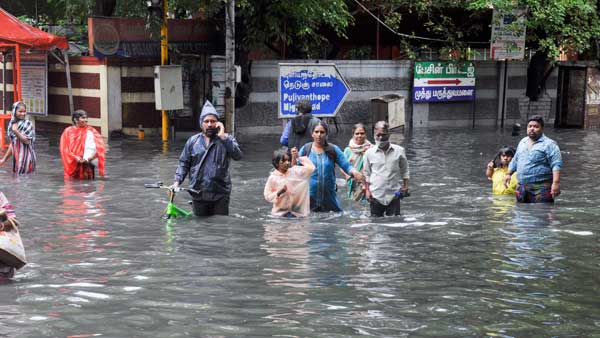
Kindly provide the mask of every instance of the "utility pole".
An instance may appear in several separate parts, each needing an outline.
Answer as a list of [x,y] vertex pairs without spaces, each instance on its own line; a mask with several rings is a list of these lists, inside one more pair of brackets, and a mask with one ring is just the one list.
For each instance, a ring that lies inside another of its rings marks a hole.
[[[168,0],[163,0],[162,3],[163,6],[162,11],[162,18],[160,35],[161,37],[161,65],[166,65],[168,61],[168,30],[167,25],[168,21]],[[162,120],[162,141],[167,143],[168,139],[168,123],[169,125],[168,115],[166,110],[161,110]]]
[[[147,0],[146,2],[149,13],[149,20],[153,28],[156,18],[160,18],[160,54],[161,66],[167,65],[168,59],[168,0]],[[168,126],[169,122],[168,115],[166,110],[161,110],[162,128],[162,141],[166,144],[168,140]]]
[[225,101],[224,99],[225,108],[226,130],[233,135],[235,131],[235,90],[236,80],[235,57],[235,0],[228,0],[225,10],[226,14],[225,23],[226,28],[225,45]]

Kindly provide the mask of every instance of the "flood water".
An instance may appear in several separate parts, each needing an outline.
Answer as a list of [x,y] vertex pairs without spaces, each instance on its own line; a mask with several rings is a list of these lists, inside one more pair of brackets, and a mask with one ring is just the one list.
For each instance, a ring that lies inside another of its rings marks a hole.
[[[161,180],[170,185],[184,139],[163,148],[159,140],[118,140],[110,143],[105,178],[90,182],[64,181],[56,138],[39,138],[37,144],[39,171],[35,175],[15,178],[6,166],[0,169],[0,189],[12,201],[22,222],[21,233],[30,262],[10,281],[0,283],[0,337],[547,337],[600,337],[600,207],[600,186],[596,181],[600,168],[600,134],[596,131],[548,129],[546,134],[559,142],[565,164],[561,176],[562,194],[554,205],[517,205],[512,198],[492,197],[490,183],[484,175],[485,166],[503,143],[515,146],[520,138],[491,129],[416,130],[407,135],[393,135],[407,149],[411,172],[411,196],[402,202],[402,216],[370,220],[365,207],[344,202],[345,214],[317,214],[306,220],[285,220],[269,217],[270,208],[261,195],[271,167],[270,157],[278,138],[255,137],[240,140],[246,157],[232,166],[233,190],[229,217],[187,218],[168,222],[159,218],[167,201],[165,190],[145,189],[144,184]],[[177,204],[189,210],[186,193],[176,197]],[[348,135],[336,137],[339,145],[347,144]]]

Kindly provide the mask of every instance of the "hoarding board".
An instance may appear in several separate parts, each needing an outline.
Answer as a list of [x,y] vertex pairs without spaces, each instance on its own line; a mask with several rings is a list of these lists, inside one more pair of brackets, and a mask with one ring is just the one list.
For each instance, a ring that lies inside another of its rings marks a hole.
[[491,37],[491,59],[496,60],[524,60],[526,31],[525,16],[525,11],[521,9],[512,10],[512,13],[502,14],[494,9],[493,15]]
[[38,54],[21,54],[21,95],[23,102],[27,105],[27,114],[38,116],[47,116],[47,103],[48,94],[47,90],[48,74],[47,56],[45,52]]

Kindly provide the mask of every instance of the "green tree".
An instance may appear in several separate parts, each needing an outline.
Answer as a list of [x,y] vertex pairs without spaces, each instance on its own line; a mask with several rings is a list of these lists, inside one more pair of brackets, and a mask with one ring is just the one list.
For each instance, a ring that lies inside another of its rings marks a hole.
[[371,10],[382,14],[384,22],[395,31],[404,34],[399,39],[399,44],[404,51],[406,57],[411,58],[416,57],[415,51],[422,48],[439,50],[441,55],[454,58],[464,58],[468,56],[469,41],[481,40],[480,35],[489,27],[485,24],[491,16],[488,11],[471,8],[472,0],[388,0],[384,1],[370,0],[363,3]]
[[[580,54],[590,50],[600,37],[599,4],[597,0],[439,0],[392,0],[382,1],[365,1],[369,6],[383,11],[386,23],[396,30],[406,30],[404,18],[409,15],[416,15],[421,19],[429,37],[445,40],[433,42],[443,49],[462,51],[454,56],[463,57],[467,55],[463,52],[469,45],[466,41],[475,34],[484,30],[489,30],[490,26],[478,24],[473,26],[472,22],[482,22],[481,18],[491,17],[492,7],[503,13],[510,13],[515,9],[524,9],[527,32],[527,47],[545,53],[550,60],[556,60],[561,51]],[[405,38],[403,42],[412,48],[433,43],[427,41]]]
[[527,46],[541,51],[547,55],[550,60],[556,60],[561,51],[581,54],[590,50],[594,42],[600,38],[599,2],[595,0],[521,0],[517,1],[505,0],[474,0],[469,7],[476,10],[482,10],[489,8],[490,4],[502,12],[509,12],[516,8],[521,8],[525,9],[527,32]]
[[[425,46],[448,51],[451,57],[466,57],[470,41],[481,36],[490,29],[491,7],[507,13],[516,8],[526,9],[527,47],[544,52],[550,60],[555,60],[561,51],[583,54],[589,52],[600,37],[599,5],[598,0],[367,0],[361,0],[369,10],[381,13],[384,20],[392,29],[411,35],[425,36],[436,40],[421,40],[404,37],[398,38],[398,44],[405,47],[408,57],[418,48]],[[325,29],[343,38],[348,27],[354,23],[354,14],[362,12],[362,8],[351,0],[237,0],[237,44],[247,48],[266,47],[281,57],[322,57],[321,49],[331,43],[326,38]],[[145,0],[36,0],[32,1],[11,1],[3,8],[16,11],[15,15],[26,15],[38,23],[55,24],[71,23],[85,25],[87,17],[98,12],[100,8],[113,7],[113,15],[146,17],[147,13]],[[222,25],[224,0],[168,0],[170,12],[179,17],[197,16],[200,12],[218,25]],[[417,17],[418,23],[407,18]]]
[[327,40],[320,30],[324,27],[332,30],[339,36],[345,36],[346,28],[354,22],[353,18],[346,3],[342,0],[282,0],[278,1],[266,0],[239,0],[237,4],[242,27],[241,32],[242,38],[246,47],[267,47],[281,57],[320,57],[319,48],[327,44]]
[[[354,22],[345,0],[236,0],[236,21],[238,25],[237,33],[238,39],[247,48],[266,47],[281,56],[303,57],[314,56],[319,48],[328,43],[321,31],[324,27],[340,36],[344,36],[346,28]],[[23,5],[13,4],[8,10],[14,10],[19,15],[24,15],[30,18],[38,17],[34,21],[41,24],[66,24],[85,25],[90,15],[147,17],[146,1],[142,0],[51,0],[45,1],[37,0],[38,5]],[[217,24],[221,26],[224,17],[223,7],[227,0],[169,0],[169,12],[180,18],[193,17],[203,14]],[[103,11],[112,8],[108,13]]]

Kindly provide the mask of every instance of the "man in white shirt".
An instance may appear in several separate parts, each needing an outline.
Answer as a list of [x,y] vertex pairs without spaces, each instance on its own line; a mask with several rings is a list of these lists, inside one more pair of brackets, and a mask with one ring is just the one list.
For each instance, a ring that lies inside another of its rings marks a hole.
[[388,123],[384,121],[379,121],[375,124],[374,133],[374,137],[377,145],[368,149],[364,156],[364,172],[367,183],[366,192],[366,196],[370,202],[371,217],[382,217],[383,215],[392,216],[400,214],[400,199],[409,194],[408,186],[409,178],[409,167],[404,148],[389,141],[390,136]]

